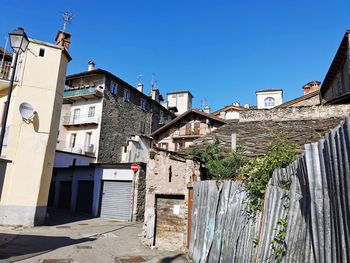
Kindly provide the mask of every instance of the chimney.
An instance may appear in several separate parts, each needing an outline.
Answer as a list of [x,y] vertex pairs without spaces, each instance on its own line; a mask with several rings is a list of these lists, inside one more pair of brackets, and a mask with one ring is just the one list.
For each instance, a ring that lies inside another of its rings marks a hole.
[[143,92],[144,85],[140,82],[137,84],[137,90],[140,90],[138,91]]
[[91,71],[95,69],[95,65],[94,61],[90,60],[88,63],[88,71]]
[[303,86],[304,94],[305,95],[309,93],[313,92],[320,89],[320,86],[321,82],[317,81],[312,81]]
[[212,113],[211,112],[211,109],[208,105],[204,107],[204,112],[208,114]]
[[247,109],[249,109],[250,105],[248,104],[244,104],[244,108]]
[[55,39],[56,43],[56,45],[63,47],[68,50],[69,50],[71,41],[71,34],[67,32],[60,30],[59,30],[57,34]]
[[152,90],[151,95],[152,99],[158,102],[159,102],[159,94],[160,96],[159,91],[157,88],[153,87]]

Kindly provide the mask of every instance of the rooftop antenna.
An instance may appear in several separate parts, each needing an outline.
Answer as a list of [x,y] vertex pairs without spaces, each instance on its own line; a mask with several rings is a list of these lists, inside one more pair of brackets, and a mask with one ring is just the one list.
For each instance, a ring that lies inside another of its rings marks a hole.
[[142,83],[142,76],[140,73],[136,78],[138,82],[138,83]]
[[67,11],[63,12],[62,11],[63,26],[63,30],[61,31],[65,32],[67,27],[67,25],[69,22],[70,24],[73,18],[73,14],[71,12]]
[[205,96],[202,100],[201,98],[202,110],[204,110],[206,106],[208,106],[207,102],[207,98]]
[[153,71],[152,74],[152,89],[153,87],[156,88],[157,81],[155,77],[156,75]]

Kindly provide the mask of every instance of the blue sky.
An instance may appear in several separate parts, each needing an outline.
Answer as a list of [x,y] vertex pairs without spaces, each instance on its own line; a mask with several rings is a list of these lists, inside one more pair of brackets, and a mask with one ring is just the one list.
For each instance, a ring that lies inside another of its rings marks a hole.
[[269,88],[284,88],[284,102],[302,95],[302,85],[312,80],[323,80],[346,29],[350,29],[350,0],[323,1],[309,0],[278,1],[266,0],[244,1],[175,0],[85,1],[80,0],[42,1],[5,0],[1,3],[0,46],[4,46],[6,34],[21,25],[31,38],[52,42],[58,29],[62,28],[61,11],[70,10],[75,16],[67,31],[72,32],[72,43],[70,53],[73,58],[69,65],[68,74],[86,70],[88,60],[94,60],[97,66],[113,73],[133,85],[137,82],[136,77],[141,74],[147,93],[150,88],[152,72],[156,74],[157,84],[164,96],[169,90],[188,89],[194,94],[194,106],[201,107],[201,100],[205,99],[214,110],[237,101],[256,105],[255,90]]

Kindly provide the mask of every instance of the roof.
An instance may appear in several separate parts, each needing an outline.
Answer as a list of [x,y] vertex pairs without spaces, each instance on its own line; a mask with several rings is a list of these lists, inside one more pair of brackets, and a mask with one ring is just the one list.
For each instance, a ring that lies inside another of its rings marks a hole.
[[149,96],[140,91],[136,88],[131,85],[125,81],[119,78],[113,74],[108,71],[107,71],[103,69],[98,68],[88,71],[84,71],[79,73],[73,74],[66,76],[66,80],[77,78],[90,75],[103,74],[109,76],[109,77],[117,80],[118,82],[123,84],[127,86],[135,92],[152,102],[159,105],[162,109],[167,111],[171,116],[172,114],[174,118],[176,116],[175,114],[167,109],[162,105],[158,102],[154,100]]
[[220,143],[219,147],[220,147],[222,154],[226,154],[231,151],[231,140],[232,134],[236,134],[236,145],[242,147],[244,155],[254,157],[263,155],[266,153],[268,145],[272,142],[276,140],[276,135],[281,133],[285,134],[287,142],[299,144],[298,152],[302,153],[304,144],[317,141],[327,132],[338,125],[344,118],[326,118],[328,119],[307,120],[275,121],[231,122],[217,129],[211,133],[195,140],[193,146],[204,147],[213,143],[215,138],[219,139]]
[[304,85],[303,84],[303,88],[311,84],[315,84],[319,85],[322,83],[319,81],[313,80],[315,81],[311,81]]
[[13,57],[12,53],[8,52],[8,51],[1,47],[0,46],[1,60],[2,58],[2,54],[6,53],[5,54],[5,58],[10,59],[12,59],[12,55]]
[[200,115],[202,116],[223,124],[224,124],[228,123],[226,121],[211,114],[205,113],[205,112],[194,109],[190,109],[177,117],[168,123],[152,133],[150,136],[154,138],[171,127],[173,126],[180,121],[191,114],[195,114]]
[[317,91],[311,92],[302,96],[298,97],[294,99],[279,105],[273,108],[286,108],[291,106],[302,101],[303,101],[307,100],[316,96],[319,96],[319,90],[315,90]]
[[323,98],[325,94],[332,84],[338,72],[340,71],[347,56],[347,52],[349,48],[349,40],[350,30],[347,30],[345,33],[340,45],[333,60],[324,80],[321,86],[320,91],[321,98]]
[[241,106],[230,105],[226,105],[228,106],[225,106],[222,108],[212,113],[213,115],[217,115],[221,113],[220,112],[231,110],[235,110],[240,111],[249,109],[250,108],[245,108]]
[[190,91],[186,90],[180,90],[176,91],[172,91],[167,93],[167,95],[173,94],[188,93],[189,93],[189,94],[193,99],[193,96]]
[[260,90],[256,91],[256,93],[271,92],[276,92],[280,91],[283,92],[283,89],[263,89],[265,90]]

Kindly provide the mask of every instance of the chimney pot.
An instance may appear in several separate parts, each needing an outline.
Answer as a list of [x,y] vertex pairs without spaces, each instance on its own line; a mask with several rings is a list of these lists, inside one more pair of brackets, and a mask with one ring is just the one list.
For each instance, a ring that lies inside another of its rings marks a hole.
[[143,92],[143,90],[144,86],[141,82],[137,84],[137,90],[141,91],[139,92]]
[[56,43],[56,45],[63,47],[68,50],[69,50],[71,41],[71,34],[67,32],[60,30],[59,30],[57,34],[55,39]]
[[90,60],[88,63],[88,71],[94,70],[95,69],[95,65],[94,61]]

